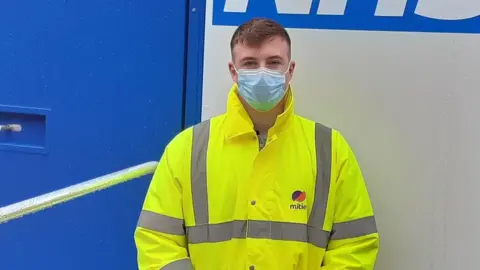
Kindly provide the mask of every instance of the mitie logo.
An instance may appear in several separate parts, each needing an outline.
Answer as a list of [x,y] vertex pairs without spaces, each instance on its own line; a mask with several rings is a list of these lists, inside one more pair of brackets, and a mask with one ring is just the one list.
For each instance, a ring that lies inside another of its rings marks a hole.
[[290,209],[295,210],[306,210],[307,208],[307,207],[303,202],[305,201],[306,197],[306,192],[296,190],[298,191],[293,192],[292,197],[292,201],[297,202],[295,203],[290,205]]
[[351,30],[390,31],[426,32],[480,33],[480,0],[214,0],[213,25],[238,25],[254,17],[267,17],[277,21],[286,27],[292,28],[330,29]]

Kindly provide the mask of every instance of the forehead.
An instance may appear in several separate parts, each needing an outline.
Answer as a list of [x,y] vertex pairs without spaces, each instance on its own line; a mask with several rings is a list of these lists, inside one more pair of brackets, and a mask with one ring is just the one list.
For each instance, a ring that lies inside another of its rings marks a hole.
[[236,44],[233,49],[233,53],[235,60],[240,60],[244,58],[249,58],[266,59],[273,56],[279,56],[283,58],[288,58],[289,52],[289,47],[287,41],[279,37],[274,37],[264,42],[259,46],[254,47],[241,43]]

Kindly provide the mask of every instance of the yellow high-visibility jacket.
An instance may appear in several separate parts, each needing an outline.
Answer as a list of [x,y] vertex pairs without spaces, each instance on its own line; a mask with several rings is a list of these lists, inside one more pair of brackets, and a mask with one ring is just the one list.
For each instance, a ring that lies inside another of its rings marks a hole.
[[288,92],[285,112],[278,117],[274,126],[269,130],[266,145],[261,149],[251,121],[239,100],[235,84],[230,91],[226,113],[203,122],[185,130],[175,137],[167,146],[149,188],[135,234],[135,240],[138,252],[138,265],[140,270],[225,270],[370,270],[374,268],[379,245],[379,240],[372,207],[362,174],[354,154],[344,138],[339,132],[294,114],[292,90]]

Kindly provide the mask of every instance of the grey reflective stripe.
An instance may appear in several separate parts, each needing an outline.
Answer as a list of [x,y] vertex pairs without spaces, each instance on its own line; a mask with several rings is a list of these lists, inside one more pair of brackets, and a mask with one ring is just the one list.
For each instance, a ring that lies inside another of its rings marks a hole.
[[308,221],[308,225],[319,229],[323,229],[329,196],[331,169],[331,155],[332,143],[331,139],[332,133],[331,129],[316,122],[315,127],[315,140],[316,162],[317,171],[313,206]]
[[207,175],[206,171],[207,167],[207,154],[210,130],[210,120],[207,120],[198,124],[193,127],[193,134],[191,160],[191,183],[193,206],[195,220],[195,224],[198,225],[208,224],[209,220],[208,198],[207,181]]
[[334,224],[331,235],[331,240],[339,240],[352,238],[359,237],[375,233],[377,233],[377,229],[375,220],[374,216],[367,217],[358,219],[346,222],[338,223]]
[[278,222],[264,221],[248,221],[248,238],[259,238],[276,240],[291,241],[309,243],[321,248],[326,248],[328,242],[329,232],[303,224],[295,223]]
[[163,233],[171,234],[176,235],[185,235],[184,223],[182,219],[178,219],[170,217],[149,211],[145,210],[142,210],[138,222],[137,226],[147,229]]
[[317,228],[312,227],[305,224],[265,221],[252,221],[239,220],[231,222],[216,224],[196,226],[187,228],[188,243],[193,244],[208,243],[228,241],[235,238],[238,239],[252,238],[302,242],[311,244],[321,248],[326,248],[330,233]]
[[247,229],[247,221],[233,221],[219,224],[201,225],[187,228],[187,239],[190,244],[209,243],[220,242],[227,241],[234,238],[245,238]]
[[210,120],[198,124],[193,127],[192,152],[191,159],[191,183],[195,226],[187,228],[187,237],[190,244],[227,241],[234,238],[260,238],[311,243],[317,247],[326,248],[329,239],[330,233],[323,230],[328,200],[330,185],[331,161],[331,129],[317,123],[315,127],[315,144],[317,171],[313,207],[307,224],[264,221],[235,221],[219,224],[209,224],[209,214],[207,180],[207,154],[210,131]]
[[167,265],[160,269],[161,270],[193,270],[193,266],[190,259],[182,259],[173,262]]

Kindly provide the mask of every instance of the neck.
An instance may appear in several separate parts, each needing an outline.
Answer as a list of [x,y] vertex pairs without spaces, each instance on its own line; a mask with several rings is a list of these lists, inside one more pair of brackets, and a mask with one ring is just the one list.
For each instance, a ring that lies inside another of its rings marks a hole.
[[260,112],[255,110],[248,105],[244,103],[244,106],[246,110],[254,125],[255,130],[262,134],[267,134],[269,129],[273,127],[278,116],[284,112],[285,100],[283,99],[278,105],[271,110],[267,112]]

